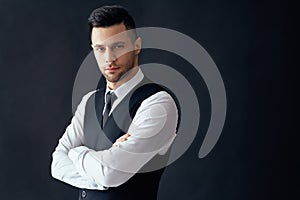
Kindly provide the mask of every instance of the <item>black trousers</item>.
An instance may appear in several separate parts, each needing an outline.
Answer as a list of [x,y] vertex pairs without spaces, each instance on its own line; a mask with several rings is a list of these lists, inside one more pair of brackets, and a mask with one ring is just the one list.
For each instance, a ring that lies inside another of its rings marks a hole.
[[94,190],[80,189],[79,192],[79,200],[157,200],[157,190],[155,193],[154,191],[148,192],[145,193],[138,190],[138,189],[135,191],[125,191],[121,192],[107,191],[100,191]]
[[159,170],[151,172],[143,173],[137,173],[125,183],[117,187],[112,187],[105,190],[97,190],[79,189],[79,200],[157,200],[157,194],[159,186],[160,179],[165,168]]

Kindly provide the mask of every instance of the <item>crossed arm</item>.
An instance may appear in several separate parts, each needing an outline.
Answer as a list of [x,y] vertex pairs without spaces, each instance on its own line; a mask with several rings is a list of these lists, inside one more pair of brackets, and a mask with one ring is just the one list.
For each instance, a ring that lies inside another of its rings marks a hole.
[[83,122],[85,110],[85,105],[87,100],[92,93],[85,96],[79,105],[75,114],[70,124],[67,128],[53,154],[53,159],[51,167],[52,176],[57,179],[74,186],[80,188],[104,190],[108,187],[115,187],[121,185],[131,177],[146,163],[157,154],[164,154],[172,143],[176,135],[175,130],[177,122],[177,111],[176,106],[172,98],[166,92],[160,92],[145,100],[137,112],[132,123],[135,126],[130,126],[129,132],[115,141],[111,148],[103,151],[95,151],[84,146]]

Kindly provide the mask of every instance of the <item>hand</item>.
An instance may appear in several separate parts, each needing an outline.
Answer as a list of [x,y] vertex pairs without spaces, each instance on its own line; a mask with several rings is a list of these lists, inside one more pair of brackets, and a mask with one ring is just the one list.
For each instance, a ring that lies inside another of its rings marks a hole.
[[118,147],[120,142],[123,142],[127,140],[127,139],[130,135],[131,134],[127,133],[125,134],[116,140],[114,144],[111,146]]

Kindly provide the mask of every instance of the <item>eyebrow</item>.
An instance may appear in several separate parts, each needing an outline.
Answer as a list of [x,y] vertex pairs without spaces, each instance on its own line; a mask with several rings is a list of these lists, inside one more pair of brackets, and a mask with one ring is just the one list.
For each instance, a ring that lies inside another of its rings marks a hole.
[[[119,44],[124,44],[127,42],[121,41],[117,41],[119,42],[115,42],[109,45],[113,46]],[[96,44],[94,45],[92,44],[93,47],[102,47],[106,45],[100,44]]]

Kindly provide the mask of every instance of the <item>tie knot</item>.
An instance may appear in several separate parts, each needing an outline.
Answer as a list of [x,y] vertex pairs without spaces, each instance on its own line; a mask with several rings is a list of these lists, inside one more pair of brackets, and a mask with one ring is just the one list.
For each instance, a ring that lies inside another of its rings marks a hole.
[[106,104],[110,103],[109,104],[111,103],[111,99],[113,94],[113,92],[109,91],[106,95]]

